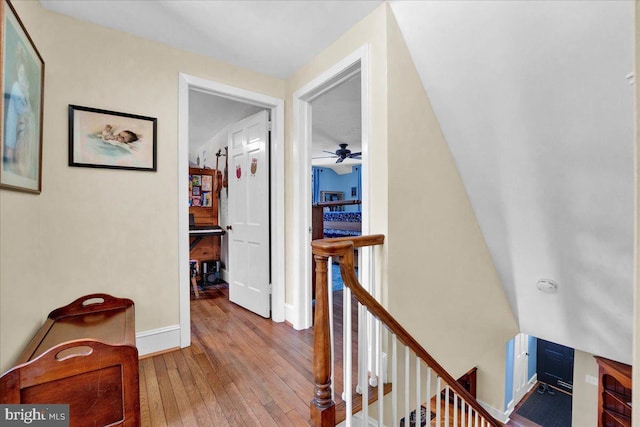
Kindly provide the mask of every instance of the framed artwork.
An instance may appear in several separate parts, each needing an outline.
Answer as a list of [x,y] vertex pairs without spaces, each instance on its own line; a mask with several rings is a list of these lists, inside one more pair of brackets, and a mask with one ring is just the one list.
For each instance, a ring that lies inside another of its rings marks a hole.
[[212,191],[212,176],[210,175],[202,175],[202,191]]
[[201,197],[199,196],[193,196],[192,199],[192,206],[197,207],[198,207],[202,206],[201,199]]
[[200,175],[192,175],[191,178],[191,186],[198,186],[198,187],[202,185],[202,176]]
[[210,192],[203,192],[202,195],[202,206],[205,207],[212,207],[212,193]]
[[3,95],[1,106],[3,116],[0,125],[1,141],[0,150],[2,161],[0,168],[0,187],[39,194],[41,191],[42,175],[42,136],[44,85],[44,62],[28,33],[9,0],[0,0],[0,46],[1,52],[0,61],[2,72],[0,76]]
[[155,118],[73,105],[69,105],[69,166],[150,171],[156,171],[157,143],[157,119]]
[[198,196],[200,195],[200,191],[201,187],[194,186],[192,189],[192,193],[194,196]]

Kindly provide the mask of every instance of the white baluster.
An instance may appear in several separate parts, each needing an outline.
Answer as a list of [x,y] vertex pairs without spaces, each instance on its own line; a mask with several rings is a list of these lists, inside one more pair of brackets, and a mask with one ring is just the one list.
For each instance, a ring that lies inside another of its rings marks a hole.
[[410,402],[409,398],[410,394],[409,395],[410,385],[410,348],[405,345],[405,394],[404,398],[405,408],[405,426],[409,426],[410,414]]
[[436,385],[436,427],[441,427],[441,379],[438,375]]
[[463,398],[462,400],[461,398],[460,421],[460,425],[461,427],[465,427],[465,415],[466,403]]
[[415,358],[416,362],[416,426],[420,426],[421,414],[421,387],[422,383],[420,369],[421,371],[421,360],[416,354]]
[[398,386],[397,369],[398,360],[397,357],[397,338],[395,334],[392,334],[392,355],[391,359],[392,377],[391,381],[392,385],[392,418],[394,421],[398,419],[398,395],[397,390]]
[[432,371],[430,367],[427,367],[426,391],[426,418],[428,427],[430,425],[431,413],[431,407],[430,403],[431,401],[431,375]]
[[332,257],[328,257],[328,263],[327,276],[328,284],[327,288],[328,294],[329,323],[330,342],[331,374],[331,385],[332,399],[335,403],[336,388],[335,387],[335,350],[334,346],[335,342],[334,338],[333,299],[333,291],[332,287],[333,279],[333,261]]
[[475,412],[475,427],[478,427],[479,425],[479,414],[476,410]]
[[[377,364],[377,352],[378,346],[376,341],[378,336],[377,331],[377,322],[374,322],[374,318],[369,312],[369,321],[367,331],[369,341],[368,358],[368,365],[370,374],[369,379],[369,384],[373,387],[377,386],[378,367]],[[365,249],[370,263],[369,268],[368,282],[366,288],[374,299],[378,301],[375,283],[375,278],[373,266],[375,261],[373,257],[373,247],[359,248],[359,259],[363,258]]]
[[368,420],[368,404],[369,406],[368,383],[367,379],[368,377],[368,359],[367,355],[369,347],[369,338],[367,333],[365,332],[369,330],[369,321],[370,317],[366,308],[367,307],[362,306],[365,311],[365,315],[363,316],[364,322],[364,329],[365,333],[364,336],[363,347],[366,351],[363,358],[361,358],[361,369],[363,381],[362,400],[362,414],[363,420]]
[[351,290],[345,285],[343,292],[343,323],[344,367],[343,374],[344,392],[346,407],[346,427],[351,427],[351,422],[353,409],[352,374],[353,367],[352,340],[352,321],[351,298]]
[[458,425],[458,397],[457,393],[454,393],[453,418],[453,425],[457,427]]
[[450,404],[449,406],[450,401],[449,392],[449,386],[448,383],[445,387],[445,426],[449,427]]
[[379,368],[377,385],[378,383],[378,425],[382,425],[384,418],[384,406],[383,402],[384,398],[384,381],[382,375],[383,358],[382,345],[383,340],[382,331],[383,333],[382,323],[377,319],[378,333],[378,337],[377,341],[378,343],[377,352],[378,366]]
[[358,304],[358,381],[356,391],[361,395],[368,384],[367,371],[368,360],[367,333],[367,323],[368,313],[365,306],[359,303]]

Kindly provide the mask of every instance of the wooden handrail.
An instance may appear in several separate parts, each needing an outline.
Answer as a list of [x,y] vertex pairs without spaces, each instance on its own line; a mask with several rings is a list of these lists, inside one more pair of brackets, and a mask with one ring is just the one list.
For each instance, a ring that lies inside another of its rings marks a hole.
[[[317,267],[316,274],[316,281],[317,287],[314,338],[314,375],[316,382],[316,397],[319,387],[326,392],[329,399],[331,395],[331,384],[329,317],[327,290],[327,263],[328,257],[340,257],[340,269],[344,285],[350,288],[352,294],[371,314],[382,322],[401,342],[407,346],[421,359],[481,416],[485,418],[490,425],[497,427],[503,426],[486,410],[482,407],[472,395],[449,374],[381,304],[372,297],[370,293],[361,286],[357,278],[354,266],[354,249],[359,247],[381,245],[384,241],[384,235],[350,237],[316,240],[311,243]],[[312,424],[316,426],[335,426],[335,408],[333,408],[333,421],[327,420],[331,415],[314,419],[314,404],[319,402],[311,401]],[[316,358],[316,354],[327,352],[325,356]],[[315,409],[320,410],[320,406]]]

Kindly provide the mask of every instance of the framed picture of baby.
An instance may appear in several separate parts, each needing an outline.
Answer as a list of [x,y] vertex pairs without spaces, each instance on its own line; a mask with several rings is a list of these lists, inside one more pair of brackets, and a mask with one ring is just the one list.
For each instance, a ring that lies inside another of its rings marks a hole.
[[99,109],[74,105],[69,105],[69,166],[150,171],[156,171],[157,143],[157,122],[156,118]]
[[0,166],[0,187],[9,189],[29,192],[37,194],[41,192],[42,152],[42,133],[44,82],[44,62],[18,15],[10,2],[6,0],[0,0],[0,64],[2,69],[0,79],[3,95],[1,104],[2,116],[0,123],[1,144],[0,149],[2,162]]

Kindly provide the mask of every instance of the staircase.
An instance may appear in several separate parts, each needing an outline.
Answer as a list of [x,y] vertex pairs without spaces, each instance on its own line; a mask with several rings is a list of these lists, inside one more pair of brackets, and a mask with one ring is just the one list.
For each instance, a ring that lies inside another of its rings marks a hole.
[[[415,420],[416,414],[422,414],[424,422],[416,425],[476,427],[501,426],[462,385],[457,382],[395,319],[378,301],[375,280],[375,256],[384,241],[384,235],[365,236],[315,240],[312,244],[315,267],[316,290],[314,328],[314,393],[310,407],[312,426],[331,427],[344,420],[346,427],[354,424],[354,415],[357,411],[362,420],[381,426],[416,426]],[[341,275],[344,283],[341,321],[334,321],[333,293],[329,284],[329,264],[335,257],[339,258]],[[354,251],[359,251],[358,258],[363,263],[358,270],[362,274],[363,284],[359,281],[354,268]]]

